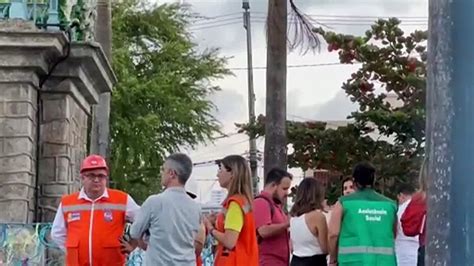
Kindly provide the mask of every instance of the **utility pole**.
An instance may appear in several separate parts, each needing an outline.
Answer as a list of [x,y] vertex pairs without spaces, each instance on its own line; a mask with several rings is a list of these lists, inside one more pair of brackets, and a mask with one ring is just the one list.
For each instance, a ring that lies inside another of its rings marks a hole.
[[286,88],[287,66],[287,1],[275,0],[268,0],[267,31],[266,95],[266,110],[265,133],[264,167],[265,176],[271,168],[278,167],[283,169],[287,169],[287,150],[286,127]]
[[472,161],[474,157],[474,143],[471,138],[474,134],[474,122],[472,116],[474,112],[474,51],[471,46],[474,41],[474,18],[471,13],[474,8],[474,1],[468,0],[431,0],[429,4],[428,74],[427,90],[427,137],[428,173],[429,181],[427,197],[428,201],[426,252],[426,260],[425,265],[474,265],[473,242],[474,244],[474,213],[472,209],[474,180],[472,176],[474,165]]
[[[248,77],[248,97],[249,119],[249,124],[254,124],[256,119],[255,118],[255,97],[253,79],[253,70],[252,51],[251,30],[250,7],[249,0],[242,0],[242,8],[244,9],[243,18],[243,25],[246,30],[247,48]],[[253,183],[253,192],[255,196],[259,193],[258,188],[258,174],[257,149],[256,140],[254,134],[251,134],[249,142],[249,155],[251,172]]]

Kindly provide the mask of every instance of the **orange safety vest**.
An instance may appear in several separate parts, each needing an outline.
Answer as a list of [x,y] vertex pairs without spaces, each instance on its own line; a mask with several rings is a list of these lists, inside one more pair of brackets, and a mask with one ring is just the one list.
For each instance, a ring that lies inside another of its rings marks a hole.
[[244,265],[249,266],[258,266],[259,262],[258,257],[258,248],[254,215],[251,210],[251,204],[246,200],[244,196],[239,195],[235,195],[228,198],[223,205],[225,211],[217,217],[216,226],[216,230],[223,232],[225,231],[224,227],[225,215],[231,201],[238,203],[244,213],[244,223],[235,247],[231,250],[226,248],[220,243],[218,243],[215,261],[215,266],[240,266]]
[[202,259],[200,255],[197,255],[196,258],[196,265],[198,266],[202,266]]
[[108,189],[108,198],[104,197],[94,202],[83,199],[79,199],[79,192],[74,193],[63,197],[61,203],[67,230],[66,245],[66,265],[71,266],[121,266],[125,265],[125,257],[121,252],[120,238],[123,234],[126,220],[125,219],[126,207],[128,195],[118,190]]

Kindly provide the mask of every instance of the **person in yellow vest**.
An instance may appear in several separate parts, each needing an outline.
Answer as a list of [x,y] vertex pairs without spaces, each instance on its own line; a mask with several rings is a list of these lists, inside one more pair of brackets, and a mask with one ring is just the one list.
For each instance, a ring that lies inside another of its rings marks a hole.
[[66,265],[112,266],[125,265],[125,257],[121,251],[120,239],[123,233],[127,221],[132,221],[140,208],[136,203],[127,193],[117,190],[106,188],[109,172],[105,159],[98,155],[90,155],[83,160],[80,171],[82,184],[81,191],[64,196],[61,200],[52,226],[51,235],[52,239],[60,248],[66,252]]

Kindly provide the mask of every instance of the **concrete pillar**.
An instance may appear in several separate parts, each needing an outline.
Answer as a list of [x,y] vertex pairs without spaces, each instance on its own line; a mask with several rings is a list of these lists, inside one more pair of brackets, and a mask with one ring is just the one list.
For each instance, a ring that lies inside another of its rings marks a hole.
[[34,222],[35,205],[36,171],[36,154],[38,94],[40,80],[47,75],[52,62],[54,62],[63,55],[67,37],[62,33],[53,33],[39,32],[31,23],[7,22],[0,22],[0,157],[0,223],[10,222],[21,223]]

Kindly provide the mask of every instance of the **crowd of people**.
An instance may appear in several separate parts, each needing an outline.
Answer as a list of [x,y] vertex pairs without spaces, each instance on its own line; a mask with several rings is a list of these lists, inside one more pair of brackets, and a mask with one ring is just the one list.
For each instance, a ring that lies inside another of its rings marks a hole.
[[[240,155],[231,155],[217,161],[217,176],[220,186],[228,191],[220,212],[203,215],[199,204],[194,199],[197,195],[186,189],[193,167],[191,159],[185,154],[176,153],[167,157],[161,169],[162,193],[150,196],[140,207],[126,192],[107,188],[109,172],[106,162],[101,156],[92,155],[85,158],[80,169],[82,190],[63,197],[53,223],[51,237],[66,254],[66,265],[112,266],[125,264],[127,254],[137,248],[145,250],[145,265],[186,266],[202,265],[231,266],[271,266],[342,265],[348,266],[397,265],[408,266],[423,265],[426,215],[426,164],[421,169],[419,191],[408,185],[399,186],[398,203],[374,191],[375,168],[368,163],[359,163],[354,168],[352,176],[343,180],[341,196],[335,204],[328,206],[323,186],[315,178],[304,178],[299,185],[291,208],[288,213],[285,208],[293,179],[292,175],[283,169],[273,168],[266,174],[263,191],[254,198],[252,191],[252,181],[248,161]],[[126,222],[132,223],[129,231],[124,235]]]

